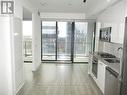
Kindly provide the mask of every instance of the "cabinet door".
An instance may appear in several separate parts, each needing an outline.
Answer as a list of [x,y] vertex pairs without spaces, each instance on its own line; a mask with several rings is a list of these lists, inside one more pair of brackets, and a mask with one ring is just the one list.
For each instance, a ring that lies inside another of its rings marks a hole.
[[111,34],[111,42],[116,43],[118,43],[123,44],[124,36],[125,23],[104,23],[103,22],[102,27],[112,27]]
[[119,95],[118,81],[118,78],[116,77],[111,73],[107,70],[106,71],[106,79],[105,90],[105,94],[103,95]]
[[97,79],[98,85],[103,94],[104,94],[105,84],[105,78],[106,66],[103,62],[99,61],[98,62],[98,72]]

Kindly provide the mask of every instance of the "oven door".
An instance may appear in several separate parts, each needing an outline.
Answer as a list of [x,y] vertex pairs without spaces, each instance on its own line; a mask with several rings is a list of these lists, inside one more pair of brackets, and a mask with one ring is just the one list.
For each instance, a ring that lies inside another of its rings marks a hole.
[[93,75],[97,78],[98,65],[98,61],[97,60],[93,60],[92,63],[92,71]]

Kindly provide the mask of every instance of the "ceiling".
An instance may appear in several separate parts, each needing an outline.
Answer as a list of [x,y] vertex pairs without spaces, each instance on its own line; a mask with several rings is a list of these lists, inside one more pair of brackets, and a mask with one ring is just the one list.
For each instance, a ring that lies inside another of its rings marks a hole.
[[29,21],[27,20],[32,20],[32,13],[28,10],[25,8],[23,8],[23,20],[27,21],[25,20]]
[[39,8],[40,12],[54,12],[69,13],[84,13],[88,15],[93,15],[103,10],[107,7],[114,3],[114,2],[119,1],[121,0],[86,0],[86,3],[83,2],[83,0],[29,0],[30,2]]

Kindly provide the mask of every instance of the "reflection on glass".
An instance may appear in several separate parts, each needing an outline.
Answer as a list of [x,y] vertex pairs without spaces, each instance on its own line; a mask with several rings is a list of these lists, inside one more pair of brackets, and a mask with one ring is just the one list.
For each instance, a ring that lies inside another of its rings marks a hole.
[[58,33],[57,48],[57,59],[60,60],[71,60],[71,35],[72,23],[70,22],[58,22]]
[[87,40],[87,35],[88,37],[87,33],[87,29],[88,25],[87,22],[76,22],[75,25],[75,31],[74,40],[75,38],[74,43],[74,62],[86,62],[86,56],[88,56],[88,49],[87,51],[89,44]]
[[55,60],[56,52],[56,22],[42,22],[42,60]]

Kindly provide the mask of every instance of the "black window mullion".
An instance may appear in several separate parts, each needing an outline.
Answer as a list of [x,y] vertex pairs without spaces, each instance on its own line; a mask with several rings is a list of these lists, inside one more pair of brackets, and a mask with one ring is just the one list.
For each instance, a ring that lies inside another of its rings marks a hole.
[[56,55],[55,53],[56,57],[55,55],[56,58],[55,58],[57,62],[57,52],[58,48],[57,50],[58,46],[57,44],[59,43],[57,43],[58,39],[58,23],[56,21],[56,53],[55,51]]
[[75,32],[74,34],[75,30],[75,24],[76,23],[72,22],[72,26],[71,37],[71,60],[73,64],[74,60],[74,36]]
[[43,57],[42,53],[43,55],[42,51],[43,53],[42,48],[42,20],[41,23],[41,62],[42,60],[42,55]]

